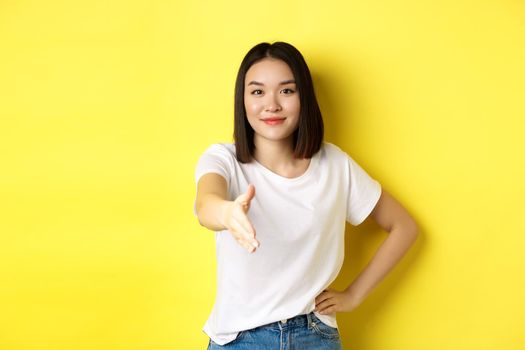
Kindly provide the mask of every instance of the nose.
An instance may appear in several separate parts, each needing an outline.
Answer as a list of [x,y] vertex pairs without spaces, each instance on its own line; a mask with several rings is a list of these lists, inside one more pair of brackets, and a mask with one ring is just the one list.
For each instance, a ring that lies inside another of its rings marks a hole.
[[272,94],[269,94],[266,106],[266,111],[271,112],[276,112],[281,110],[282,108],[276,95]]

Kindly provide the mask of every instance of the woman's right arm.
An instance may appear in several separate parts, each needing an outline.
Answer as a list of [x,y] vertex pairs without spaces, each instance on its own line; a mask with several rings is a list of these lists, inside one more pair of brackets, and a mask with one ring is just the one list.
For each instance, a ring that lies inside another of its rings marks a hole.
[[227,196],[227,184],[225,179],[220,175],[213,173],[209,173],[202,176],[199,181],[197,186],[196,207],[196,211],[199,222],[202,226],[214,231],[220,231],[225,229],[224,220],[226,208],[230,202],[226,200]]
[[239,196],[233,201],[227,200],[227,184],[225,179],[221,175],[214,173],[208,173],[201,177],[197,185],[197,193],[195,205],[196,213],[200,224],[210,230],[217,231],[227,230],[231,233],[238,243],[250,252],[253,252],[259,246],[259,242],[255,238],[255,230],[247,215],[251,201],[255,195],[255,189],[253,185],[249,185],[247,191]]

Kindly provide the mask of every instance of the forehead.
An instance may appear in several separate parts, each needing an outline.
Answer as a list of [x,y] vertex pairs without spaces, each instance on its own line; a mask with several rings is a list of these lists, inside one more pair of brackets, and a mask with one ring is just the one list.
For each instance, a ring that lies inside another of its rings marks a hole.
[[278,83],[284,80],[289,80],[294,78],[293,73],[287,63],[279,59],[271,58],[264,58],[251,66],[246,73],[245,82],[246,83],[253,81],[264,83],[262,84]]

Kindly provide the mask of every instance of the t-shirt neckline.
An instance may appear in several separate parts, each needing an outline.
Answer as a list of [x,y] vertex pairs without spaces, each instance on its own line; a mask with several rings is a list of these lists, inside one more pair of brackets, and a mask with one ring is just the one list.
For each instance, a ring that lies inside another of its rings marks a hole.
[[290,178],[282,176],[274,172],[266,167],[260,163],[254,158],[252,158],[254,164],[266,174],[272,177],[281,181],[288,182],[296,182],[308,177],[309,175],[317,165],[318,160],[321,150],[320,150],[310,158],[310,162],[307,168],[304,173],[296,177]]

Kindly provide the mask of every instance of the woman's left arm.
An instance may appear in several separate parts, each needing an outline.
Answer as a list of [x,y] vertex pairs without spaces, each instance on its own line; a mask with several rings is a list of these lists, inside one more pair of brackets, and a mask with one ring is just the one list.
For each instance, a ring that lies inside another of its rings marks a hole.
[[403,206],[393,197],[383,189],[382,193],[374,209],[370,215],[378,224],[383,229],[389,233],[388,237],[384,241],[368,264],[354,281],[342,292],[330,289],[323,291],[320,295],[316,297],[316,310],[322,314],[331,314],[337,312],[351,311],[361,304],[369,294],[375,287],[401,259],[415,241],[418,235],[418,227],[414,220]]

